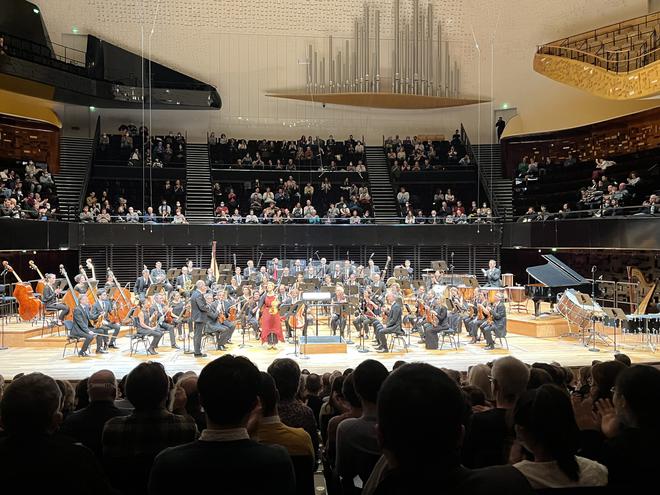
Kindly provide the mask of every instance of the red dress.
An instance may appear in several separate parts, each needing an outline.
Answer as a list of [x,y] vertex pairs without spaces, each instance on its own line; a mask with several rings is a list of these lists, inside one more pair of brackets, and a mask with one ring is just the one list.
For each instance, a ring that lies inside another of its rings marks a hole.
[[267,342],[269,334],[275,334],[278,341],[283,342],[284,338],[281,326],[281,319],[279,312],[272,316],[269,311],[273,302],[276,298],[276,296],[269,296],[267,295],[261,308],[261,320],[260,324],[261,330],[261,339],[262,343]]

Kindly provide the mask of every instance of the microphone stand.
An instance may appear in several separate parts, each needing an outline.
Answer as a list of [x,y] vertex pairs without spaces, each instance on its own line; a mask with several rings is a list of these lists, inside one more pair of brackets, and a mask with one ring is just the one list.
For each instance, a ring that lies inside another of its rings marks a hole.
[[596,281],[595,278],[596,266],[594,265],[591,270],[592,274],[592,289],[591,293],[592,305],[591,326],[592,340],[592,347],[588,349],[591,352],[598,352],[601,350],[596,347],[596,342],[595,315],[593,311],[593,308],[595,304],[595,285]]
[[451,283],[452,287],[454,284],[454,262],[453,264],[454,257],[454,253],[453,250],[450,254],[451,260],[450,265]]

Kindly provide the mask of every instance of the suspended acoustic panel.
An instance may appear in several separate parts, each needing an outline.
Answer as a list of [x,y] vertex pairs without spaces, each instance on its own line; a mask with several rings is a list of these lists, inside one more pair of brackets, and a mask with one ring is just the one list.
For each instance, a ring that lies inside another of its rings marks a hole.
[[392,93],[312,93],[270,93],[265,96],[318,103],[351,106],[377,108],[410,110],[447,108],[488,102],[488,99],[474,99],[450,97]]

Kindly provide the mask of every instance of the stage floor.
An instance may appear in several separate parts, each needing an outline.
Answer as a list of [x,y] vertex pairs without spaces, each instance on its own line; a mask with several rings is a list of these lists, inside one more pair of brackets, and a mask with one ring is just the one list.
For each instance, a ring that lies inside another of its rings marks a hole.
[[[247,356],[264,371],[275,358],[291,357],[297,360],[301,367],[317,373],[354,367],[365,359],[378,359],[390,370],[397,360],[427,362],[436,366],[465,371],[472,365],[486,362],[508,355],[512,355],[528,363],[557,361],[563,365],[573,367],[591,364],[593,360],[608,360],[613,358],[614,352],[611,346],[599,345],[600,352],[592,352],[576,340],[569,338],[541,338],[509,333],[508,338],[509,350],[497,347],[493,352],[483,349],[483,342],[473,345],[466,344],[467,336],[462,333],[462,343],[459,349],[427,350],[418,341],[417,335],[412,335],[409,353],[398,347],[393,352],[386,354],[375,353],[370,341],[366,343],[367,353],[359,353],[357,344],[348,346],[347,354],[316,354],[303,358],[294,355],[294,346],[290,344],[280,344],[278,350],[269,350],[261,346],[260,342],[252,340],[246,342],[252,347],[240,348],[241,336],[237,331],[227,353]],[[62,358],[63,339],[43,346],[13,346],[0,352],[0,373],[8,379],[20,372],[26,373],[34,371],[42,372],[55,378],[79,380],[100,369],[110,369],[120,378],[140,362],[150,360],[162,362],[169,374],[190,370],[199,372],[205,364],[227,352],[207,350],[207,358],[196,358],[191,354],[165,346],[159,347],[160,355],[148,356],[142,351],[130,357],[128,337],[121,337],[118,341],[119,350],[111,351],[107,354],[93,354],[93,345],[91,357],[85,359],[71,354],[72,345],[66,357]],[[655,363],[660,361],[660,356],[650,351],[624,348],[620,351],[628,354],[635,363]]]

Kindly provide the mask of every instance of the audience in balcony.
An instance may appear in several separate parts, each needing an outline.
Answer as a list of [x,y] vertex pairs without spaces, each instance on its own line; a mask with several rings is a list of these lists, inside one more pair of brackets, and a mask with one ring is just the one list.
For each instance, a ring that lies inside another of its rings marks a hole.
[[185,166],[186,152],[186,139],[179,131],[176,135],[171,131],[165,136],[151,136],[147,127],[138,128],[131,124],[123,124],[118,129],[119,134],[115,135],[104,133],[100,136],[96,157],[97,163],[114,165],[125,163],[129,166],[140,166],[144,163],[147,167],[160,168],[172,166]]
[[46,220],[56,219],[58,214],[58,199],[53,178],[47,168],[46,164],[35,164],[32,160],[22,161],[16,161],[14,166],[8,166],[0,170],[0,200],[2,200],[2,207],[0,207],[0,218],[16,218]]
[[310,169],[366,173],[365,150],[363,142],[354,139],[352,135],[345,141],[337,142],[332,135],[326,140],[303,136],[297,141],[250,140],[229,138],[223,133],[218,139],[212,131],[208,137],[211,162],[222,167],[245,169],[276,170],[306,170]]
[[461,140],[460,134],[457,130],[451,141],[434,141],[428,140],[424,142],[416,136],[412,138],[409,136],[402,140],[398,135],[386,139],[384,144],[387,158],[392,175],[397,181],[403,172],[415,172],[437,170],[456,165],[467,166],[471,165],[470,158],[464,159],[466,155],[465,147]]

